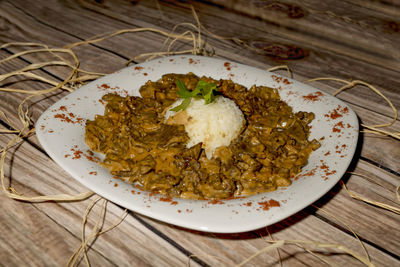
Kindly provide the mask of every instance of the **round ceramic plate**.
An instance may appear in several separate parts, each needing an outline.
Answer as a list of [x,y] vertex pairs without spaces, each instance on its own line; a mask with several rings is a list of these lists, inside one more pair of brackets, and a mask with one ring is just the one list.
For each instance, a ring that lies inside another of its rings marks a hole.
[[[144,215],[169,223],[196,230],[220,233],[229,233],[249,231],[273,224],[292,215],[318,199],[333,187],[344,174],[354,155],[358,137],[358,121],[355,113],[344,103],[338,99],[300,82],[263,70],[248,66],[214,58],[191,56],[174,56],[155,60],[123,69],[84,86],[60,100],[43,113],[37,123],[37,133],[40,143],[52,158],[78,181],[96,193],[117,204]],[[100,99],[104,94],[112,92],[122,95],[139,95],[138,89],[149,80],[156,81],[165,73],[180,73],[185,74],[189,72],[201,76],[205,75],[217,79],[230,79],[249,88],[253,84],[278,88],[281,97],[296,111],[305,111],[314,112],[315,116],[312,126],[310,139],[320,140],[321,147],[312,153],[307,164],[299,175],[294,178],[291,186],[267,193],[221,201],[199,200],[189,200],[167,197],[143,191],[132,185],[116,179],[107,170],[95,162],[103,156],[90,153],[84,141],[85,123],[86,119],[93,119],[95,115],[104,113],[104,106]]]

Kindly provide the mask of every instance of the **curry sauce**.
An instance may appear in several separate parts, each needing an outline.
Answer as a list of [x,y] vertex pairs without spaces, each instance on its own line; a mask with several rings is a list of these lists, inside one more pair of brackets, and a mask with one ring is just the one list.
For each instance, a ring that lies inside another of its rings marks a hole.
[[[289,105],[281,100],[277,90],[263,86],[253,86],[249,89],[230,80],[215,80],[205,77],[200,78],[191,73],[187,74],[167,74],[155,82],[149,81],[140,88],[141,97],[133,96],[122,97],[115,94],[107,94],[101,99],[106,103],[104,115],[96,115],[95,119],[87,121],[85,135],[86,144],[94,151],[105,154],[105,158],[101,164],[114,175],[131,183],[139,183],[143,189],[175,197],[194,199],[221,199],[239,195],[247,195],[276,190],[279,187],[289,186],[293,177],[300,172],[302,167],[306,165],[310,153],[321,145],[316,140],[308,141],[310,129],[309,124],[314,118],[314,114],[307,112],[294,113]],[[207,158],[200,143],[189,148],[185,147],[189,139],[183,125],[165,124],[164,113],[178,98],[176,83],[177,79],[181,79],[189,90],[193,90],[200,79],[217,85],[218,93],[234,101],[244,114],[246,124],[240,135],[227,146],[222,146],[216,149],[211,159]]]

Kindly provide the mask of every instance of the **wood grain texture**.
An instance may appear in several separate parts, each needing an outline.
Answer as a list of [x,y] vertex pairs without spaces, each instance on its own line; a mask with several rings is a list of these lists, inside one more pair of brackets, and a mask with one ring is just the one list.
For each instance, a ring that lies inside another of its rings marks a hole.
[[[262,68],[287,63],[294,71],[296,80],[304,80],[318,76],[334,76],[347,79],[361,79],[377,85],[394,103],[396,107],[400,107],[400,78],[398,52],[399,35],[396,29],[398,5],[372,1],[348,1],[338,4],[308,0],[300,3],[305,15],[300,18],[292,18],[299,9],[287,9],[288,5],[300,5],[293,1],[248,1],[251,5],[269,3],[274,5],[263,8],[238,8],[244,1],[157,1],[60,1],[51,3],[39,0],[33,6],[18,0],[0,2],[0,44],[12,41],[39,42],[59,47],[98,35],[125,28],[152,27],[168,31],[179,22],[194,22],[189,5],[194,6],[203,25],[214,33],[225,36],[235,36],[243,40],[245,44],[207,36],[219,57]],[[263,238],[268,239],[268,233],[263,229],[242,234],[223,235],[202,233],[168,225],[136,214],[129,214],[121,225],[98,239],[89,254],[93,266],[185,266],[191,253],[198,257],[191,265],[229,266],[239,263],[267,245]],[[274,239],[306,239],[340,243],[362,254],[360,246],[343,223],[349,224],[366,244],[374,264],[378,266],[395,266],[400,264],[397,230],[400,226],[398,215],[352,199],[338,185],[316,203],[322,210],[310,207],[269,228]],[[2,209],[8,212],[0,214],[0,255],[7,266],[52,266],[65,264],[74,249],[79,245],[81,217],[89,202],[29,204],[10,200],[1,194]],[[394,198],[394,190],[400,180],[400,150],[397,140],[362,133],[355,159],[349,169],[363,174],[369,178],[347,175],[343,179],[350,189],[370,199],[392,205],[399,205]],[[46,156],[35,137],[31,137],[23,144],[14,148],[6,159],[6,175],[16,189],[26,195],[65,193],[78,193],[86,190]],[[161,50],[164,38],[151,32],[120,36],[95,44],[74,48],[82,62],[82,69],[109,73],[123,67],[127,59],[141,53]],[[363,87],[357,87],[338,96],[351,105],[365,125],[390,121],[391,111],[383,101]],[[323,262],[294,246],[286,246],[281,250],[284,266],[320,266]],[[17,122],[15,109],[23,98],[21,94],[0,92],[0,108],[5,111],[13,123]],[[47,107],[63,96],[66,92],[46,97],[41,97],[29,103],[34,122]],[[45,55],[27,55],[0,67],[0,75],[34,62],[46,59]],[[278,254],[274,251],[259,256],[246,266],[278,265]],[[322,255],[340,266],[358,266],[358,262],[345,254]],[[59,82],[66,74],[65,69],[53,67],[36,72]],[[109,202],[105,225],[110,225],[124,210]],[[339,84],[331,82],[312,84],[328,93],[333,93]],[[13,84],[22,88],[40,90],[45,85],[35,82]],[[0,51],[0,59],[21,50],[15,48]],[[98,206],[90,217],[88,225],[92,225],[99,212]],[[13,135],[0,135],[1,148]],[[391,129],[400,131],[400,123],[396,122]],[[189,48],[190,45],[179,43],[179,48]],[[4,128],[8,124],[2,120],[0,127]]]
[[[113,265],[122,266],[138,265],[143,266],[184,266],[188,257],[165,240],[147,228],[131,216],[127,216],[123,223],[111,232],[103,235],[92,249],[99,255],[93,258],[103,257],[109,260]],[[44,154],[28,143],[24,143],[9,151],[5,172],[7,177],[12,177],[10,183],[20,193],[31,196],[38,195],[47,195],[60,193],[75,194],[89,190],[78,183]],[[16,218],[13,212],[1,221],[11,229],[16,223],[28,228],[33,227],[29,222],[24,222],[24,218],[29,219],[29,214],[25,215],[16,207],[25,204],[43,215],[59,228],[71,234],[76,239],[66,239],[64,246],[68,246],[68,250],[59,250],[60,263],[65,264],[72,253],[80,244],[81,226],[82,217],[91,200],[73,203],[50,203],[28,204],[7,199],[7,205],[19,204],[14,208],[4,208],[20,215]],[[123,211],[119,206],[109,203],[107,215],[105,222],[105,228],[117,220]],[[97,207],[89,217],[89,225],[93,226],[96,219],[99,215],[99,210]],[[0,139],[0,143],[3,147],[10,137],[2,135]],[[52,249],[52,243],[43,244],[42,251]],[[45,227],[50,223],[42,223],[39,220],[37,228]],[[2,236],[2,238],[9,238],[9,236]],[[19,244],[22,241],[15,240]],[[46,237],[51,235],[46,233]],[[3,193],[2,197],[6,198]]]
[[[352,104],[352,107],[362,107],[371,110],[375,112],[379,111],[390,116],[391,112],[388,106],[376,95],[365,88],[359,87],[347,92],[343,92],[339,97],[347,102]],[[117,69],[123,66],[123,60],[118,64],[111,64],[114,60],[115,56],[111,54],[108,58],[109,53],[103,53],[103,58],[98,60],[98,64],[95,64],[95,68],[102,70],[105,68],[112,69]],[[121,54],[123,51],[127,51],[131,41],[109,40],[113,44],[110,46],[106,46],[111,49],[113,45],[119,45],[118,50]],[[37,39],[43,37],[41,36],[55,35],[54,28],[59,26],[59,24],[64,25],[61,21],[55,21],[54,27],[48,27],[46,23],[46,30],[42,32],[40,36],[34,37]],[[327,92],[332,93],[340,86],[336,83],[332,86],[328,86],[321,83],[312,84]],[[389,164],[382,163],[382,165],[394,169],[398,172],[399,164],[397,154],[390,158],[395,160]],[[375,162],[380,162],[382,158],[379,154],[379,150],[377,150],[372,147],[370,150],[371,157]],[[84,63],[89,56],[93,61],[93,52],[89,53],[86,53],[87,50],[92,51],[86,47],[82,47],[82,55],[87,55],[81,59]],[[364,113],[359,111],[359,115],[365,124],[375,123],[376,118],[371,115],[369,122],[363,120]],[[24,23],[26,26],[33,24],[38,28],[40,27],[40,23],[36,22],[34,20],[30,20]],[[397,106],[396,102],[399,94],[395,93],[391,93],[388,95]],[[322,62],[313,63],[313,68],[322,66],[326,66],[326,63]],[[294,70],[299,70],[310,69],[312,66],[300,66]],[[66,34],[62,34],[64,39],[66,38],[72,42],[77,39],[74,37],[65,37]],[[295,78],[303,81],[306,78],[296,73]],[[259,63],[258,63],[254,66],[268,67]],[[245,63],[255,65],[247,59],[246,59]],[[90,25],[91,21],[89,20],[85,20],[86,24]],[[59,75],[63,75],[58,71],[52,73]],[[87,38],[92,35],[87,34],[87,36],[82,36],[82,38]],[[148,14],[149,10],[143,10],[143,13]],[[189,21],[191,19],[190,14],[186,16]],[[107,33],[111,30],[109,29],[102,31]],[[372,69],[367,73],[375,73]],[[389,145],[388,148],[392,148],[394,146]],[[16,24],[22,25],[20,21]],[[149,26],[148,24],[139,26]],[[138,42],[143,42],[143,40],[138,40]],[[344,68],[346,66],[340,66],[340,68]],[[385,121],[384,116],[381,121]],[[73,14],[72,11],[67,14]],[[386,121],[391,120],[388,117]],[[11,4],[8,8],[12,8]],[[150,40],[151,44],[154,40]],[[81,47],[76,51],[80,51]],[[95,51],[100,49],[92,49]],[[93,70],[93,66],[89,69]],[[396,127],[392,129],[396,131]],[[18,12],[18,9],[13,11]],[[160,12],[156,10],[157,14]],[[22,18],[25,17],[20,14]],[[332,66],[333,63],[328,65]],[[69,8],[67,6],[63,8]],[[389,141],[388,143],[393,143]]]
[[[308,78],[319,76],[330,76],[351,79],[361,79],[376,85],[398,106],[400,105],[400,96],[395,92],[400,84],[400,72],[392,70],[388,70],[360,60],[354,60],[339,53],[333,53],[326,49],[309,44],[281,35],[281,26],[272,32],[274,25],[232,13],[222,11],[218,8],[195,2],[186,4],[169,3],[160,2],[161,9],[157,8],[153,1],[144,1],[137,5],[132,5],[124,1],[110,1],[102,6],[91,1],[76,2],[60,2],[60,6],[48,7],[48,11],[44,14],[40,4],[24,10],[31,16],[43,23],[61,31],[68,32],[83,39],[89,38],[99,34],[108,33],[118,29],[137,27],[152,27],[159,28],[169,31],[179,22],[194,22],[190,9],[191,3],[200,12],[206,10],[199,15],[202,23],[208,29],[221,36],[233,36],[242,39],[248,43],[261,42],[258,46],[265,46],[283,43],[297,46],[308,51],[309,55],[304,59],[285,62],[266,57],[260,48],[258,53],[246,49],[231,42],[209,38],[210,43],[216,47],[216,53],[220,56],[258,67],[266,68],[272,65],[287,63],[298,74]],[[111,50],[116,50],[127,58],[145,51],[147,52],[159,50],[164,39],[148,33],[146,40],[142,35],[131,35],[123,41],[118,37],[99,43],[98,46]],[[373,108],[375,103],[382,101],[371,92],[361,87],[352,91],[353,101],[364,107],[371,107],[374,111],[388,115],[392,114],[390,108],[383,105]],[[98,12],[104,16],[101,24],[96,22]],[[68,26],[68,22],[72,17],[77,25]],[[62,14],[57,14],[57,9],[68,11]],[[13,5],[21,7],[18,1],[13,1]],[[77,26],[81,24],[87,26],[83,29]],[[85,9],[78,11],[80,4]],[[146,42],[145,46],[141,45]],[[343,97],[348,94],[344,93]]]

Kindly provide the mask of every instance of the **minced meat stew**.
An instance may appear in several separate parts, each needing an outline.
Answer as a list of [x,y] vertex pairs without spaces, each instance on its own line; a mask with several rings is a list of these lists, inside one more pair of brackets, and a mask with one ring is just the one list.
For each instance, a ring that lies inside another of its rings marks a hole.
[[[308,141],[310,127],[308,125],[314,118],[314,114],[307,112],[293,113],[291,107],[281,100],[277,90],[263,86],[253,86],[249,89],[230,80],[216,80],[205,77],[200,78],[191,73],[187,74],[167,74],[155,82],[149,81],[140,88],[141,97],[133,96],[124,97],[114,94],[105,94],[102,99],[106,104],[104,115],[96,115],[95,119],[86,122],[85,143],[94,151],[105,154],[105,160],[100,164],[110,170],[111,174],[123,179],[130,183],[139,183],[143,189],[171,196],[192,199],[222,199],[240,195],[247,195],[276,190],[276,188],[289,186],[293,177],[300,172],[302,167],[306,165],[310,153],[321,145],[316,140]],[[189,90],[193,90],[200,79],[217,85],[218,93],[234,101],[244,114],[246,120],[246,124],[241,134],[227,146],[223,146],[216,149],[211,159],[207,158],[200,143],[189,148],[185,147],[189,139],[183,125],[170,125],[165,123],[164,115],[166,110],[178,99],[176,82],[179,78]]]

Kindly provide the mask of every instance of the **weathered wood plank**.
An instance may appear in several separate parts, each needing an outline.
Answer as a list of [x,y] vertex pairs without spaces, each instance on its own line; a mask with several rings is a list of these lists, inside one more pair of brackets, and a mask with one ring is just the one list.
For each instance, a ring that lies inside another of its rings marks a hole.
[[[48,45],[50,48],[54,47],[61,48],[66,44],[80,41],[82,40],[69,34],[61,32],[51,27],[39,23],[32,17],[25,14],[5,1],[0,2],[0,18],[7,27],[7,34],[0,36],[0,45],[10,42],[30,42],[44,44]],[[73,49],[80,61],[80,68],[89,71],[105,73],[111,73],[123,67],[126,60],[108,51],[91,46],[85,46]],[[46,53],[38,54],[30,54],[23,56],[24,59],[33,62],[49,61],[58,59],[50,57]],[[60,78],[64,78],[71,72],[66,68],[62,67],[58,68],[52,67],[53,74],[57,74]],[[18,47],[10,47],[6,50],[17,52],[23,51]],[[73,64],[72,58],[68,54],[60,53],[65,59],[70,59]],[[35,50],[36,47],[30,48]]]
[[[400,98],[396,91],[400,83],[400,72],[380,68],[359,60],[353,60],[347,57],[332,53],[317,47],[286,38],[279,35],[279,31],[271,33],[269,30],[271,25],[246,17],[222,11],[215,7],[210,7],[201,3],[193,2],[194,6],[200,11],[199,15],[203,24],[217,34],[225,36],[235,36],[251,43],[259,40],[261,46],[259,50],[263,53],[262,47],[282,43],[291,44],[307,50],[309,54],[307,58],[287,62],[296,72],[306,77],[327,76],[334,76],[343,78],[362,79],[375,84],[399,107]],[[161,27],[169,31],[176,23],[193,21],[188,5],[172,3],[161,3],[161,12],[154,3],[145,2],[133,6],[124,2],[111,2],[106,4],[106,8],[98,5],[83,2],[83,7],[95,11],[81,10],[79,4],[62,4],[59,9],[68,10],[68,16],[56,16],[49,10],[45,15],[39,5],[30,8],[27,12],[41,22],[63,31],[68,31],[83,38],[88,38],[94,35],[115,30],[116,24],[122,28],[137,27]],[[219,55],[244,63],[260,67],[282,63],[243,48],[227,41],[216,40],[212,38],[207,39],[216,46],[216,50]],[[118,38],[100,43],[101,47],[118,50],[122,54],[131,57],[133,49],[143,51],[141,44],[146,43],[145,47],[156,49],[160,47],[154,47],[154,42],[158,43],[162,42],[163,38],[156,38],[150,33],[147,39],[131,37],[138,46],[133,47],[131,43],[123,42]],[[391,114],[390,108],[384,105],[376,106],[376,102],[382,103],[373,93],[362,87],[348,92],[343,93],[343,97],[352,96],[351,102],[358,103],[363,106],[387,115]],[[71,20],[72,16],[77,25],[85,24],[88,28],[77,30],[76,24],[69,28],[66,20]],[[96,24],[97,16],[100,11],[104,16],[102,25]],[[19,6],[18,1],[12,3]]]
[[[400,225],[397,215],[393,213],[367,204],[363,202],[351,199],[342,188],[338,185],[320,200],[314,203],[323,210],[316,210],[309,208],[285,220],[270,227],[274,238],[287,239],[301,239],[348,244],[352,244],[351,248],[358,248],[351,234],[349,229],[343,223],[347,224],[363,239],[390,252],[394,255],[399,255],[397,230]],[[399,178],[363,161],[359,161],[354,171],[369,176],[374,180],[367,179],[353,175],[344,179],[351,190],[369,199],[399,207],[398,203],[395,199],[394,189],[400,182]],[[244,237],[239,237],[216,235],[222,239],[216,240],[214,235],[190,231],[184,231],[188,238],[181,238],[187,248],[200,254],[209,247],[222,247],[221,251],[215,251],[215,255],[223,255],[232,260],[231,264],[244,259],[252,253],[248,246],[261,249],[266,243],[255,241],[256,236]],[[334,233],[336,228],[321,222],[311,215],[315,213],[325,220],[341,226],[349,234]],[[195,247],[184,240],[189,240],[191,235],[201,236],[205,246],[200,246],[198,242]],[[171,232],[164,224],[158,224],[148,218],[147,222],[152,224],[163,232],[169,232],[173,237],[175,233]],[[244,243],[241,247],[242,253],[238,256],[235,252],[239,243],[237,239],[250,239],[249,244]],[[382,262],[378,263],[380,256],[375,259],[371,252],[376,250],[367,245],[368,251],[376,264],[386,266],[389,262]],[[289,249],[287,252],[298,257],[294,250]],[[220,259],[216,258],[213,264],[218,263]],[[353,241],[347,241],[348,237]]]
[[[59,247],[61,255],[57,255],[59,263],[65,264],[72,253],[80,244],[81,228],[82,217],[91,200],[73,203],[50,203],[30,204],[11,200],[1,193],[4,207],[10,206],[11,215],[3,214],[11,217],[4,220],[9,222],[7,227],[13,227],[12,223],[26,228],[21,233],[21,238],[8,238],[15,241],[18,248],[23,246],[23,234],[29,233],[30,238],[39,238],[41,234],[35,235],[35,229],[45,229],[51,224],[57,225],[57,229],[53,230],[52,236],[59,236],[52,241],[65,240],[56,248],[50,241],[39,248],[34,248],[27,253],[34,253],[29,257],[36,257],[37,261],[46,260],[40,252],[54,249],[55,254]],[[115,265],[120,266],[134,265],[147,266],[184,266],[187,261],[187,256],[165,240],[151,231],[132,216],[127,216],[122,224],[111,232],[104,235],[97,240],[93,248],[97,255],[93,255],[97,262],[103,267],[101,259],[103,257]],[[89,190],[77,182],[45,155],[27,143],[23,144],[12,149],[6,162],[5,173],[8,178],[11,174],[11,185],[15,187],[18,192],[27,196],[56,194],[60,193],[75,194]],[[109,226],[118,219],[122,212],[121,208],[109,202],[105,223],[105,227]],[[28,208],[41,211],[51,223],[41,220],[35,225],[31,223],[29,212],[20,212]],[[93,225],[94,221],[99,215],[99,207],[90,214],[89,225]],[[11,136],[0,135],[0,147],[4,146]],[[63,238],[65,232],[71,234],[73,238]],[[61,245],[69,249],[61,249]],[[14,247],[14,253],[19,250]],[[18,225],[14,221],[18,219]],[[14,230],[19,231],[19,227]],[[41,243],[37,239],[35,242]]]
[[[168,244],[135,220],[130,217],[116,229],[98,240],[94,249],[117,264],[121,264],[128,259],[132,262],[172,264],[169,257],[174,254],[170,251],[160,255],[160,251],[167,248]],[[12,170],[13,183],[18,182],[15,186],[25,194],[47,194],[54,193],[58,190],[68,193],[74,193],[84,189],[49,159],[27,144],[23,144],[14,155]],[[191,252],[213,265],[219,262],[218,258],[210,259],[203,254],[226,257],[234,263],[238,263],[265,246],[265,242],[261,239],[256,240],[254,236],[248,237],[241,235],[217,235],[217,239],[212,235],[177,229],[168,225],[150,222],[145,219],[160,231]],[[314,239],[318,232],[318,241],[343,243],[356,250],[358,245],[354,239],[340,230],[306,213],[301,213],[276,226],[279,230],[273,228],[274,238],[297,239]],[[342,210],[347,213],[347,205],[353,213],[357,212],[361,218],[368,217],[370,221],[380,217],[386,230],[393,237],[399,223],[394,214],[386,214],[384,218],[380,210],[368,209],[357,207],[360,202],[353,202],[348,198],[344,198],[343,203],[338,204],[341,209],[330,211],[336,216],[350,224],[362,237],[370,240],[371,235],[378,240],[381,233],[376,233],[376,224],[369,222],[370,232],[364,233],[369,226],[362,223],[349,223],[350,218],[344,215]],[[80,235],[80,216],[86,206],[82,203],[62,203],[58,204],[35,204],[36,207],[44,212],[51,218],[76,236]],[[374,248],[367,247],[377,264],[389,266],[397,261]],[[118,217],[121,211],[117,206],[109,208],[111,218],[106,220],[109,224]],[[256,265],[266,262],[275,262],[275,254],[268,254],[256,261]],[[294,259],[303,262],[314,262],[309,255],[295,254]],[[339,256],[335,261],[343,264],[352,262],[350,258]],[[395,244],[385,244],[385,249],[398,249]],[[292,255],[297,250],[283,250]],[[379,190],[380,194],[387,195],[387,190]],[[149,249],[158,257],[152,258]],[[0,141],[5,142],[4,137],[0,137]],[[387,236],[381,242],[387,242]],[[36,168],[31,168],[33,161]],[[19,188],[20,184],[24,185],[23,189]],[[328,203],[334,202],[337,196]],[[151,247],[146,246],[150,241]],[[244,253],[237,253],[238,249]],[[151,236],[156,240],[151,240]],[[323,213],[319,214],[324,217]]]
[[[380,65],[386,60],[392,62],[381,66],[387,68],[391,65],[396,69],[398,65],[397,57],[399,57],[398,44],[400,37],[394,33],[390,23],[397,23],[399,12],[396,17],[384,16],[378,12],[374,12],[366,8],[347,2],[324,1],[323,3],[310,0],[299,3],[295,1],[247,1],[213,0],[208,2],[215,3],[231,10],[253,17],[263,18],[262,19],[271,23],[275,23],[282,27],[292,31],[292,35],[297,34],[301,34],[304,39],[304,43],[311,42],[315,45],[321,44],[326,40],[330,43],[325,48],[329,50],[332,49],[335,53],[357,58],[367,61],[371,61],[372,64]],[[352,51],[355,53],[345,53],[352,48],[363,48],[363,51]],[[314,35],[321,39],[316,42],[311,41]],[[335,49],[335,45],[343,46],[343,49]],[[362,57],[364,51],[367,53]]]
[[[68,230],[56,223],[44,213],[38,210],[34,205],[9,199],[5,194],[0,194],[1,207],[2,211],[0,214],[0,249],[1,265],[8,266],[64,266],[79,244],[78,237],[71,234]],[[115,266],[115,265],[93,249],[88,254],[94,266]],[[20,189],[25,186],[14,181],[13,185]]]
[[[360,236],[379,246],[384,248],[396,255],[400,255],[397,239],[399,240],[400,236],[396,230],[400,225],[398,216],[392,212],[381,209],[357,200],[352,200],[344,190],[338,185],[320,200],[315,204],[332,214],[333,214],[350,225]],[[395,197],[395,187],[400,184],[400,178],[381,169],[360,160],[354,170],[354,172],[363,174],[371,178],[368,179],[354,175],[343,178],[349,189],[371,200],[388,204],[396,207],[400,206]],[[316,212],[320,215],[326,217],[320,212]],[[375,215],[371,216],[372,212]]]
[[[357,88],[350,91],[342,93],[340,97],[349,102],[354,103],[359,106],[360,104],[364,107],[369,107],[369,109],[379,107],[376,109],[388,109],[387,105],[380,100],[378,96],[374,95],[368,97],[362,94],[369,91],[365,88]],[[382,165],[397,171],[400,165],[399,162],[400,158],[396,152],[393,140],[382,139],[382,143],[384,143],[386,148],[396,153],[391,157],[385,157],[385,161],[390,162],[388,163],[383,162]],[[380,162],[382,158],[381,149],[374,149],[377,147],[383,148],[382,147],[380,142],[374,142],[369,145],[365,145],[367,153],[362,156],[370,158],[376,162]],[[98,64],[93,68],[103,68],[104,66],[109,69],[115,69],[120,67],[122,62],[120,63],[113,63],[116,56],[105,52],[104,56],[107,56]],[[351,105],[358,110],[359,115],[364,122],[368,124],[375,123],[378,119],[375,117],[379,116],[363,108],[357,109],[357,106]],[[15,22],[18,26],[35,24],[35,28],[41,28],[35,20],[24,19],[24,15],[23,13],[18,16],[19,21]],[[39,39],[49,35],[55,36],[58,34],[55,30],[45,26],[38,37],[37,35],[34,39]],[[316,83],[312,85],[315,85],[323,90],[331,93],[335,91],[335,88],[320,83]],[[64,75],[65,71],[51,69],[53,74],[60,75]],[[77,40],[73,37],[66,37],[65,34],[57,32],[63,36],[59,39],[69,39]],[[380,122],[390,120],[387,118],[381,117]],[[92,52],[101,51],[101,49],[93,48]],[[302,80],[304,78],[296,74],[296,78]],[[369,116],[368,122],[364,120],[364,116]],[[94,53],[86,53],[84,50],[85,55],[91,56]],[[103,62],[110,62],[110,64],[103,64]],[[12,10],[18,13],[18,10]],[[92,62],[90,66],[94,66]],[[392,130],[396,130],[395,126]],[[7,7],[12,8],[12,5]],[[262,63],[258,63],[257,64],[262,65]],[[19,29],[16,26],[15,29]],[[22,34],[18,34],[19,37]],[[85,58],[82,60],[86,60],[86,56]],[[361,101],[365,103],[359,103]],[[390,114],[389,110],[387,114]]]

